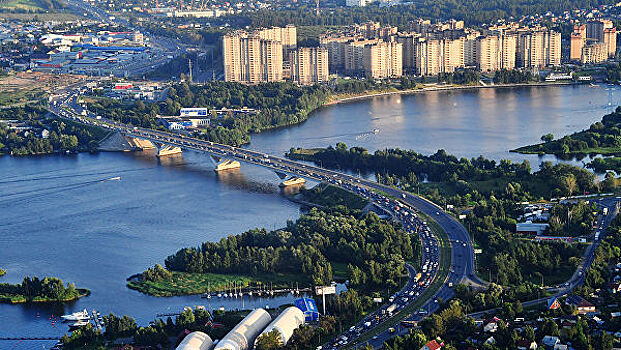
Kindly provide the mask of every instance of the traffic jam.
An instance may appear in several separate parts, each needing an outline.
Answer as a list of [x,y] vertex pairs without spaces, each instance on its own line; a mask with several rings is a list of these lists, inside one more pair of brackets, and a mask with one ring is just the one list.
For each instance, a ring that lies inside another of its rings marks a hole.
[[[323,345],[323,349],[336,349],[344,346],[354,341],[363,334],[400,312],[408,305],[417,299],[432,282],[438,270],[439,262],[439,248],[438,241],[425,221],[419,218],[415,210],[398,201],[369,190],[360,186],[348,183],[340,183],[331,179],[330,183],[337,184],[346,189],[355,193],[372,202],[395,219],[402,223],[404,231],[408,234],[419,235],[422,243],[422,261],[421,270],[416,273],[409,267],[410,279],[404,288],[399,292],[389,297],[388,302],[337,338],[334,343],[328,346]],[[422,317],[428,313],[424,310],[419,310],[408,316],[418,315]],[[405,327],[410,327],[416,323],[405,321],[401,323]],[[390,327],[388,333],[396,333],[395,327]],[[372,338],[377,340],[377,335]]]
[[[82,118],[73,116],[73,118],[85,123],[113,128],[122,131],[129,132],[130,136],[141,137],[191,149],[206,151],[220,156],[234,158],[247,162],[264,165],[276,171],[280,171],[332,184],[354,193],[372,202],[382,211],[401,223],[406,234],[419,236],[422,245],[421,249],[422,255],[420,271],[415,271],[410,265],[406,264],[409,274],[408,282],[402,290],[388,298],[388,302],[335,339],[331,344],[320,347],[317,349],[336,349],[351,343],[363,334],[400,312],[408,305],[417,299],[432,282],[438,272],[439,260],[439,243],[427,223],[419,217],[416,210],[396,199],[387,197],[374,191],[368,189],[361,184],[361,180],[350,175],[312,166],[308,166],[284,158],[274,157],[255,151],[228,146],[189,137],[183,135],[129,126],[104,118]],[[424,310],[419,310],[409,314],[408,319],[415,316],[424,317],[428,312]],[[65,109],[57,108],[56,112],[63,116],[70,117]],[[390,328],[388,333],[394,333],[396,329]],[[66,103],[70,98],[66,98],[61,105]]]

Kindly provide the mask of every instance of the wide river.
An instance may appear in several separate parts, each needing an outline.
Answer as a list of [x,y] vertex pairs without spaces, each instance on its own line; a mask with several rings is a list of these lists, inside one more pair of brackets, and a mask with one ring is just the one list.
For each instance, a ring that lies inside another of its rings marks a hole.
[[[20,158],[0,157],[0,266],[8,271],[0,281],[18,283],[26,275],[56,276],[91,290],[93,295],[64,306],[0,304],[0,337],[23,336],[59,336],[67,331],[67,325],[53,321],[57,316],[85,308],[135,317],[140,325],[145,325],[159,313],[179,312],[185,306],[204,305],[210,308],[236,308],[282,304],[291,301],[291,296],[270,300],[249,299],[230,301],[201,299],[197,296],[162,298],[146,296],[126,288],[125,278],[163,260],[178,249],[220,239],[254,227],[279,228],[300,215],[299,207],[284,198],[277,190],[278,179],[275,174],[258,167],[243,165],[240,172],[221,176],[216,174],[208,156],[191,152],[160,161],[149,152],[139,153],[108,153]],[[492,159],[508,158],[517,161],[527,158],[535,168],[540,161],[540,157],[509,154],[508,149],[537,142],[542,134],[550,133],[559,136],[587,127],[609,110],[609,92],[604,87],[568,86],[564,87],[493,89],[425,93],[403,96],[393,95],[326,107],[316,112],[305,124],[252,136],[250,148],[281,155],[291,147],[322,147],[341,142],[374,150],[392,147],[412,149],[427,155],[441,148],[459,156],[475,157],[481,154]],[[0,349],[34,349],[49,348],[50,342],[22,341],[0,341]],[[618,92],[612,91],[612,102],[618,104]],[[121,175],[120,182],[109,179]]]

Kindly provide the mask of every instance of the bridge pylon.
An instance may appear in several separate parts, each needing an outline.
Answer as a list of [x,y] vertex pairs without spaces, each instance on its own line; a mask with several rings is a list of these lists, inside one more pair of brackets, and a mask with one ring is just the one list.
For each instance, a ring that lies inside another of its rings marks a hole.
[[217,172],[221,172],[223,171],[239,169],[241,166],[240,162],[233,160],[227,159],[223,159],[217,163],[215,169],[213,169]]
[[157,157],[164,157],[182,153],[182,151],[180,147],[163,144],[153,143],[155,147],[157,150]]
[[295,176],[291,176],[290,178],[282,182],[278,185],[282,188],[287,187],[297,186],[299,187],[303,186],[306,182],[307,181],[303,178]]

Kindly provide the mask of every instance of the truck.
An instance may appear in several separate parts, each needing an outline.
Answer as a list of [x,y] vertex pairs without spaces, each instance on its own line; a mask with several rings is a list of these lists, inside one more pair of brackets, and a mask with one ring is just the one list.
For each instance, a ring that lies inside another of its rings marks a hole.
[[422,276],[423,275],[419,272],[420,273],[416,273],[418,274],[416,275],[414,280],[416,281],[414,282],[418,282]]
[[603,215],[608,215],[608,208],[606,207],[605,206],[602,210]]
[[397,304],[391,304],[386,310],[386,312],[390,315],[394,314],[393,313],[397,308],[398,307]]

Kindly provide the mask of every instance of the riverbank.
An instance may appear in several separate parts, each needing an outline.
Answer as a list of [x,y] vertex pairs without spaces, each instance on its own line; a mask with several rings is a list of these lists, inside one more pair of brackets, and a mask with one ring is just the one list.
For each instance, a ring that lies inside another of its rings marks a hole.
[[570,82],[555,82],[553,83],[547,82],[541,83],[525,83],[505,84],[483,85],[469,85],[459,86],[455,85],[445,86],[438,86],[418,87],[413,89],[376,92],[367,92],[359,94],[347,95],[341,95],[323,104],[322,106],[326,106],[360,100],[375,97],[395,95],[405,95],[428,92],[441,91],[466,90],[479,89],[495,89],[508,88],[531,87],[546,87],[559,86],[582,85],[582,83]]
[[608,156],[621,156],[621,147],[618,142],[619,129],[621,126],[621,109],[617,108],[617,110],[609,114],[604,115],[600,121],[593,123],[590,127],[555,140],[551,137],[542,143],[520,147],[516,149],[512,149],[510,152],[525,154],[552,154],[562,158],[566,158],[574,156],[599,155]]
[[201,294],[208,293],[233,291],[233,286],[238,289],[247,289],[256,291],[285,288],[292,288],[291,283],[297,283],[299,287],[306,287],[310,282],[308,279],[302,276],[290,274],[264,274],[252,275],[203,273],[195,273],[171,271],[172,275],[170,279],[163,279],[155,281],[151,281],[136,277],[128,282],[127,287],[145,294],[158,297],[164,297]]

